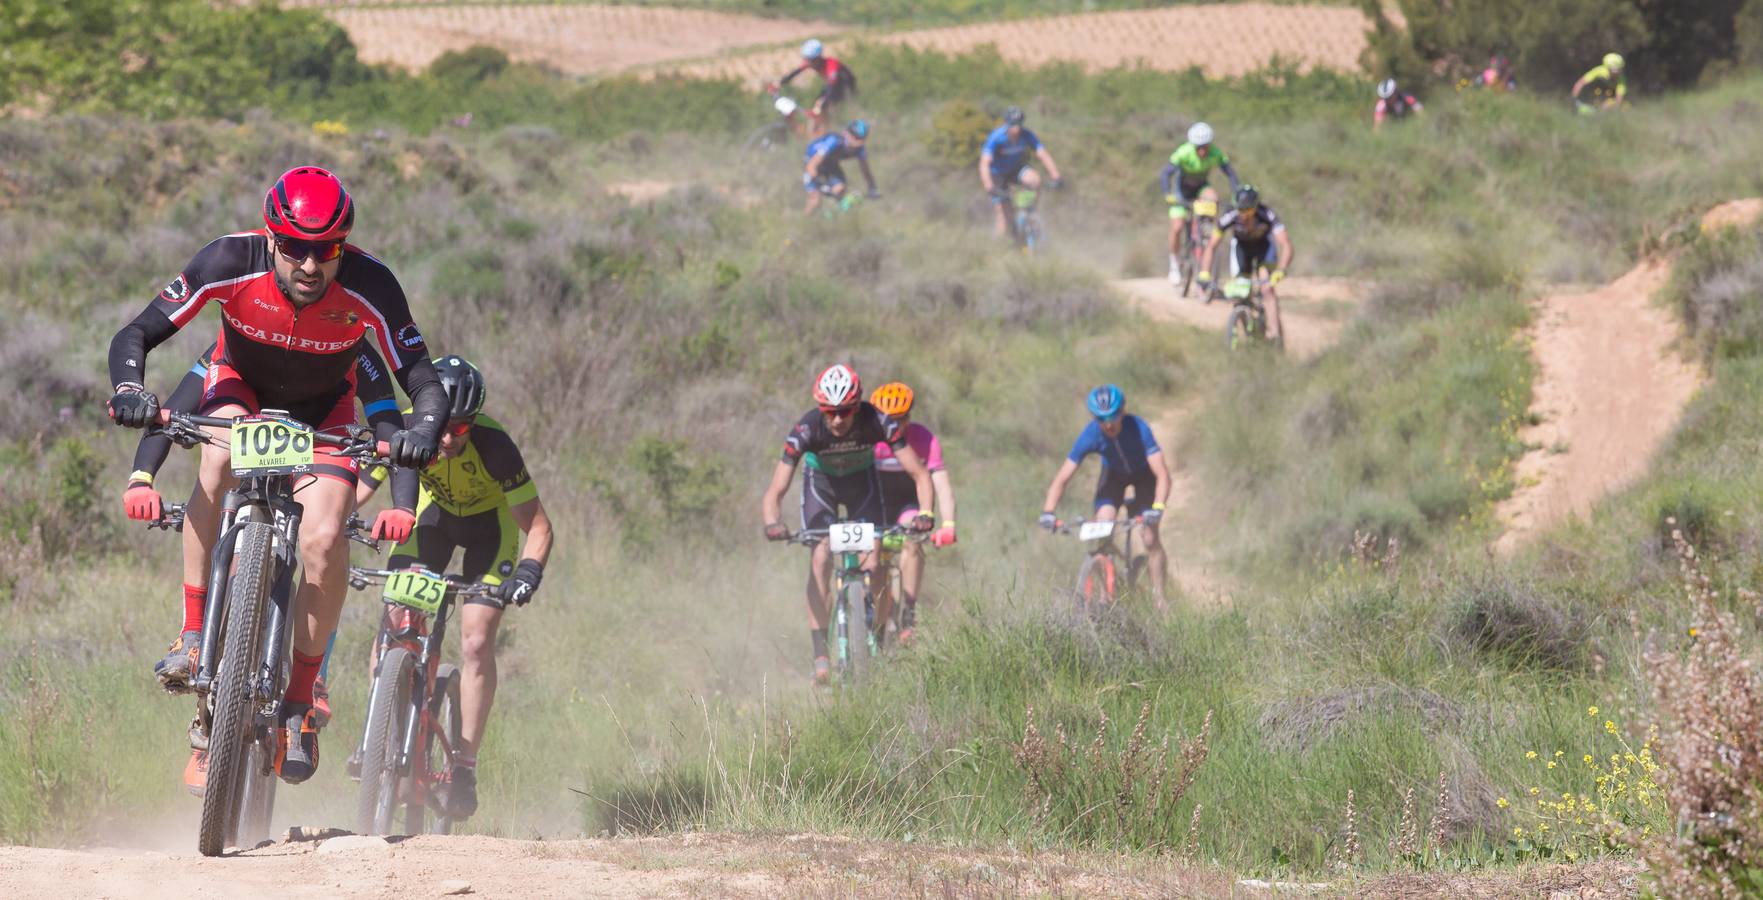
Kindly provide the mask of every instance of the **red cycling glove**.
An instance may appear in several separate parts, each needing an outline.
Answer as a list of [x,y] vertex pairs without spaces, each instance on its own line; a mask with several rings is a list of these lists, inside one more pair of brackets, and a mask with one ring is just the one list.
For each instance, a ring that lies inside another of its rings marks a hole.
[[374,521],[371,536],[374,540],[389,540],[401,544],[408,540],[414,528],[416,518],[414,513],[408,510],[397,508],[389,508],[380,512]]
[[951,546],[957,542],[955,527],[952,522],[945,522],[942,527],[936,530],[932,535],[930,539],[933,545],[939,548]]
[[151,482],[131,481],[125,491],[123,498],[125,512],[129,519],[139,521],[156,521],[162,518],[163,510],[162,496],[152,487]]

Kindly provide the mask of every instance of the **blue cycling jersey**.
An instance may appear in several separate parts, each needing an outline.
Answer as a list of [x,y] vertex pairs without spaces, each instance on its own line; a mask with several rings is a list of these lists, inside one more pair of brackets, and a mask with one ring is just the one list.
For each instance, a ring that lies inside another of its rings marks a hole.
[[818,155],[825,153],[825,163],[836,165],[844,160],[853,158],[862,160],[866,159],[866,148],[861,146],[853,147],[847,143],[842,132],[833,132],[821,136],[808,144],[805,150],[804,161],[811,160]]
[[1029,154],[1042,148],[1041,140],[1030,130],[1022,128],[1017,139],[1013,141],[1009,138],[1009,126],[998,126],[985,141],[982,155],[991,155],[990,170],[994,172],[1013,172],[1022,169],[1027,163]]
[[1133,475],[1149,471],[1148,456],[1161,452],[1149,425],[1137,416],[1124,415],[1120,433],[1113,439],[1103,433],[1099,422],[1091,421],[1074,443],[1067,459],[1080,464],[1090,454],[1100,455],[1105,471]]

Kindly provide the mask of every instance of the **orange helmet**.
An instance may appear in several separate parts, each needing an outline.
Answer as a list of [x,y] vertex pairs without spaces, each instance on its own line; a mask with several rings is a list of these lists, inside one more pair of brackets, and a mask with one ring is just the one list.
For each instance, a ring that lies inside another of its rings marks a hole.
[[892,382],[878,387],[870,397],[870,402],[888,416],[895,418],[905,416],[910,413],[914,399],[914,393],[909,386],[901,382]]

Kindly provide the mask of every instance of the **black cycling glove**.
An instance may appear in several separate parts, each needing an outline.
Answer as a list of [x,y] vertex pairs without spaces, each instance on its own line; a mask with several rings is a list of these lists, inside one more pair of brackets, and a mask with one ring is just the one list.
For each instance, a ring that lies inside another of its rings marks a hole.
[[502,602],[523,606],[531,600],[542,580],[543,565],[536,560],[524,559],[517,565],[513,574],[497,586],[496,595]]
[[119,426],[135,428],[144,428],[157,422],[160,406],[156,396],[137,385],[122,385],[108,402],[107,409],[110,418]]
[[420,427],[397,431],[389,441],[389,457],[395,466],[419,470],[427,467],[434,459],[438,450],[438,438],[426,429]]

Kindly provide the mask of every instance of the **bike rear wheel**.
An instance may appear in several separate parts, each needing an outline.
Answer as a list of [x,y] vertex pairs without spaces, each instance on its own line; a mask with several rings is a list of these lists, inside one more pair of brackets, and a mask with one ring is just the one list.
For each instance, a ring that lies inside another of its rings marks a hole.
[[774,121],[758,128],[748,136],[743,146],[743,152],[750,154],[768,153],[789,142],[791,137],[791,130],[784,121]]
[[1118,587],[1116,580],[1116,570],[1113,559],[1107,554],[1099,552],[1090,555],[1081,566],[1076,583],[1075,596],[1079,610],[1087,613],[1094,612],[1097,608],[1114,604]]
[[227,594],[224,644],[216,655],[218,672],[215,680],[213,717],[210,734],[208,774],[199,826],[198,849],[203,856],[218,856],[236,836],[244,797],[243,784],[249,772],[257,705],[253,696],[253,674],[258,670],[263,651],[263,615],[268,604],[273,566],[272,552],[273,528],[265,522],[246,523],[236,538],[235,568]]
[[406,647],[391,647],[381,658],[374,681],[369,707],[371,711],[364,740],[357,812],[357,833],[369,835],[382,835],[390,832],[401,786],[397,758],[403,744],[403,732],[407,721],[415,659]]
[[[443,795],[432,787],[451,780],[440,776],[450,776],[452,762],[449,753],[459,748],[462,729],[462,712],[460,702],[460,673],[454,665],[442,664],[437,670],[433,694],[428,705],[435,728],[428,730],[419,751],[426,764],[426,771],[431,787],[423,801],[436,809],[431,833],[448,834],[454,822],[444,803],[452,798]],[[406,820],[407,828],[414,834],[423,831],[420,804],[412,802]]]

